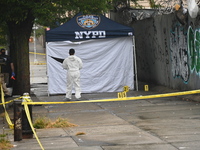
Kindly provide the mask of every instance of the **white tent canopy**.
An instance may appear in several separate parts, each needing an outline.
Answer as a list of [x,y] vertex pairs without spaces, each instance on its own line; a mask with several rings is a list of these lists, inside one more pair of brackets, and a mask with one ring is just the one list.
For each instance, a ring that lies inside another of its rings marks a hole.
[[[55,29],[51,30],[47,32],[47,41],[46,45],[47,51],[47,64],[48,86],[48,90],[49,94],[64,94],[66,91],[66,71],[62,67],[62,61],[68,56],[68,52],[70,48],[74,48],[76,52],[75,54],[82,59],[83,63],[83,68],[81,71],[81,85],[82,93],[107,92],[118,92],[123,90],[123,86],[128,86],[132,89],[134,89],[134,75],[133,40],[131,34],[132,28],[128,27],[129,31],[125,31],[127,32],[126,36],[122,35],[115,38],[112,37],[108,38],[93,38],[88,39],[76,40],[71,40],[62,35],[65,38],[62,40],[59,35],[65,32],[59,32],[58,28],[65,29],[63,26],[67,27],[69,25],[67,21],[67,23]],[[125,29],[126,26],[117,23],[109,19],[113,24],[113,29],[115,25],[120,25]],[[106,17],[102,19],[105,16],[100,16],[101,21],[98,26],[102,24],[105,26],[103,22],[102,22]],[[78,16],[75,16],[69,23],[76,22]],[[96,26],[94,29],[88,29],[87,33],[92,32],[92,30],[97,30]],[[74,31],[74,38],[77,36],[75,32],[77,32],[77,29],[73,30],[73,28],[70,29]],[[106,29],[100,29],[100,31],[105,31],[105,33],[108,33]],[[86,32],[79,26],[81,32]],[[93,31],[96,33],[100,33],[101,32]],[[119,32],[122,33],[124,30]],[[56,31],[54,36],[54,31]]]

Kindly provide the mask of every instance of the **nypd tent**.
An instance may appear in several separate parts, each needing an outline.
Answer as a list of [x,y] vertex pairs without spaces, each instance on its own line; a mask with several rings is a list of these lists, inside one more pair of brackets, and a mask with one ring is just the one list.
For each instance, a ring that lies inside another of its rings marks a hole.
[[133,33],[133,29],[129,27],[122,25],[111,20],[102,15],[87,15],[77,14],[74,18],[60,26],[54,29],[50,30],[46,32],[47,73],[48,79],[48,90],[49,94],[64,94],[66,91],[66,73],[67,71],[62,68],[62,63],[65,58],[68,57],[68,53],[70,48],[75,48],[75,55],[81,58],[83,62],[83,69],[81,69],[81,85],[82,93],[105,92],[117,92],[122,91],[124,86],[128,86],[132,89],[134,89],[134,58]]

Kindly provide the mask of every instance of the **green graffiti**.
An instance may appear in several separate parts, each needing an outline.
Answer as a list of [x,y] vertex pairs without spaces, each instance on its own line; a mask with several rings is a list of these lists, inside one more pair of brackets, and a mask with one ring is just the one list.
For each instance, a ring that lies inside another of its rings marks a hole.
[[200,30],[198,29],[194,30],[196,31],[194,32],[191,26],[189,26],[187,36],[188,50],[189,54],[190,66],[191,71],[196,71],[196,73],[200,73]]
[[195,64],[196,68],[195,68],[197,73],[199,73],[200,71],[200,30],[196,30],[195,33],[195,42],[194,46],[196,50],[195,52],[197,53],[195,53],[196,57],[196,66]]

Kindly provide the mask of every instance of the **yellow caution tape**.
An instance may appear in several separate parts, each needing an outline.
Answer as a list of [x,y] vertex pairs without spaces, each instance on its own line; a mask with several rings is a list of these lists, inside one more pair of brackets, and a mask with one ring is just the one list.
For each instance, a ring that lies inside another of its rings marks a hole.
[[13,102],[15,100],[11,100],[3,103],[0,103],[0,105],[7,104]]
[[31,65],[46,65],[46,62],[30,62]]
[[[196,94],[200,93],[200,90],[194,90],[192,91],[178,92],[165,94],[149,95],[144,96],[128,97],[121,98],[105,99],[89,100],[74,101],[60,102],[27,102],[28,105],[35,105],[52,104],[58,104],[75,103],[79,103],[96,102],[101,102],[118,101],[124,101],[131,100],[148,99],[156,98],[167,97],[178,96],[185,95]],[[23,103],[22,104],[23,106]]]
[[3,89],[1,84],[1,98],[2,102],[5,112],[5,117],[10,128],[10,129],[14,129],[14,124],[12,124],[11,120],[6,110],[4,96],[4,94]]
[[0,103],[0,105],[6,104],[10,103],[14,101],[22,98],[22,96],[17,98],[16,98],[12,100],[2,103]]
[[29,98],[31,97],[24,96],[22,97],[24,101],[25,100],[27,102],[34,102]]
[[7,112],[5,104],[7,104],[13,102],[15,100],[23,98],[25,98],[23,99],[29,102],[33,101],[27,98],[29,97],[25,96],[22,96],[9,101],[5,102],[3,89],[1,84],[1,95],[2,103],[0,103],[0,105],[3,105],[5,113],[5,117],[10,129],[14,129],[14,124],[12,123],[8,113]]
[[1,104],[3,105],[5,112],[5,117],[10,128],[10,129],[14,129],[14,123],[13,125],[8,114],[6,110],[5,104],[12,102],[15,100],[23,98],[22,99],[24,100],[23,105],[24,103],[24,107],[27,117],[28,120],[31,128],[40,146],[42,150],[44,150],[44,149],[40,141],[39,140],[39,139],[35,131],[31,120],[30,113],[28,107],[29,106],[25,103],[29,102],[33,102],[32,101],[28,95],[22,96],[13,100],[11,100],[7,102],[5,102],[4,98],[4,94],[3,89],[1,84],[1,96],[2,102]]
[[34,134],[36,139],[42,150],[44,150],[44,149],[36,133],[34,129],[30,115],[29,109],[27,103],[28,102],[24,102],[24,107],[26,114],[28,120],[31,128]]
[[29,102],[29,101],[32,102],[32,100],[31,99],[24,96],[22,96],[17,98],[16,98],[12,100],[10,100],[6,102],[5,101],[2,103],[0,103],[0,105],[8,104],[14,101],[19,99],[23,99]]
[[43,55],[47,55],[45,53],[41,53],[29,52],[31,54]]

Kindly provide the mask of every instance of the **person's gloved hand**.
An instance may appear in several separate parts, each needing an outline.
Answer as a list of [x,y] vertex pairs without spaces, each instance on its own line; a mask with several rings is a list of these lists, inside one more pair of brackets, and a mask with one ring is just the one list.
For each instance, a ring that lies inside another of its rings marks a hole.
[[11,79],[15,80],[15,74],[16,73],[12,72]]

